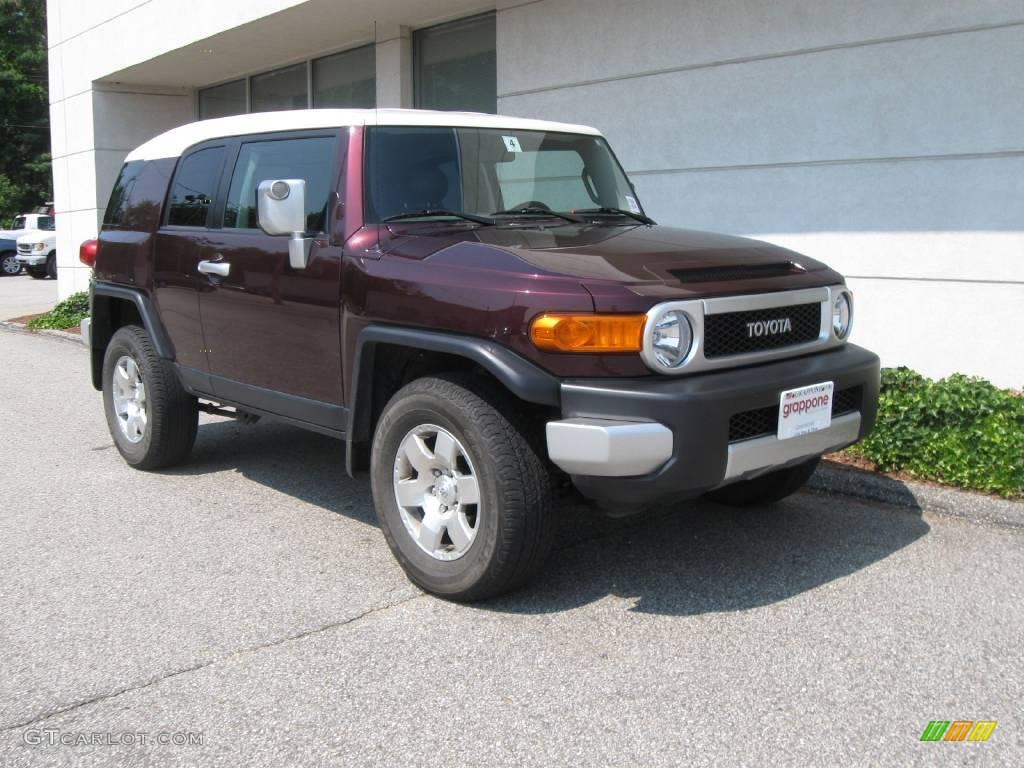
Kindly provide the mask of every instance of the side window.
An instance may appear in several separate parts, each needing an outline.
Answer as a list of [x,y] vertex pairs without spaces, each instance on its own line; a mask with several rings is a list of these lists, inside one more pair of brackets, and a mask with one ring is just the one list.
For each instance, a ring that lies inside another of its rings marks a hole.
[[246,142],[242,145],[235,166],[225,207],[223,228],[252,229],[258,228],[257,191],[260,181],[276,179],[303,179],[306,183],[306,207],[307,231],[321,232],[326,230],[326,210],[334,168],[334,153],[337,140],[332,136]]
[[176,226],[207,227],[207,217],[219,179],[225,151],[223,146],[202,149],[186,156],[180,163],[174,178],[168,202],[167,224]]
[[119,226],[124,224],[125,212],[139,173],[145,161],[137,160],[126,164],[122,167],[113,189],[104,215],[103,224],[110,226]]
[[40,216],[37,221],[37,225],[40,230],[49,231],[55,231],[55,221],[54,217],[48,216]]

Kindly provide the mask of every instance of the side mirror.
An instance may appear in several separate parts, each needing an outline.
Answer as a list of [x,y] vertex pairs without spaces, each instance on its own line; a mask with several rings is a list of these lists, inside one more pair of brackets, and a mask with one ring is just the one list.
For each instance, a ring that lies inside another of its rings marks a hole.
[[266,234],[276,236],[289,235],[289,258],[290,266],[295,269],[304,269],[308,264],[312,239],[305,236],[306,226],[305,181],[300,179],[266,180],[260,182],[257,192],[258,225]]

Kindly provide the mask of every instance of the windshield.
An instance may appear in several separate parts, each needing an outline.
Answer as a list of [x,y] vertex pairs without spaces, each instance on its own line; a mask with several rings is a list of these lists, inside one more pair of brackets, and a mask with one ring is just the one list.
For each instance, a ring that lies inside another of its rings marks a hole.
[[445,211],[486,217],[526,208],[526,215],[540,215],[547,210],[569,214],[574,210],[619,209],[638,214],[643,213],[626,177],[603,137],[539,131],[438,127],[375,127],[368,128],[366,156],[366,221],[376,222],[426,211],[442,217]]
[[26,228],[26,216],[18,216],[14,218],[11,228],[16,230]]

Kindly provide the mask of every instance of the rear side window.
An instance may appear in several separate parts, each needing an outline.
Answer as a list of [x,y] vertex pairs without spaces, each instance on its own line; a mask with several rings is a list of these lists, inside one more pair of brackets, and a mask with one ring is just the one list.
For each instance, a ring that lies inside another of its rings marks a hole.
[[249,142],[241,146],[235,166],[225,207],[223,228],[252,229],[258,228],[257,190],[261,181],[279,179],[303,179],[306,183],[305,201],[306,207],[307,231],[314,232],[326,231],[326,210],[334,168],[334,156],[337,140],[333,137],[310,137]]
[[183,158],[179,165],[173,181],[168,202],[167,224],[174,226],[205,227],[207,223],[208,212],[212,205],[226,149],[222,146],[201,149]]
[[136,181],[145,161],[138,160],[127,163],[122,167],[113,189],[104,215],[103,224],[109,226],[119,226],[124,224],[125,215]]

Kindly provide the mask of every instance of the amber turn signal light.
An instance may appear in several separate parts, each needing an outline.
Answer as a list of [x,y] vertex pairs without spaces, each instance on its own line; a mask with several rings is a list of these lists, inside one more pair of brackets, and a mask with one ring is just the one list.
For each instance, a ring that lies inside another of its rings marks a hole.
[[639,352],[642,347],[642,336],[646,315],[606,314],[541,314],[532,321],[530,331],[531,339],[535,346],[544,351],[597,353],[612,352]]

